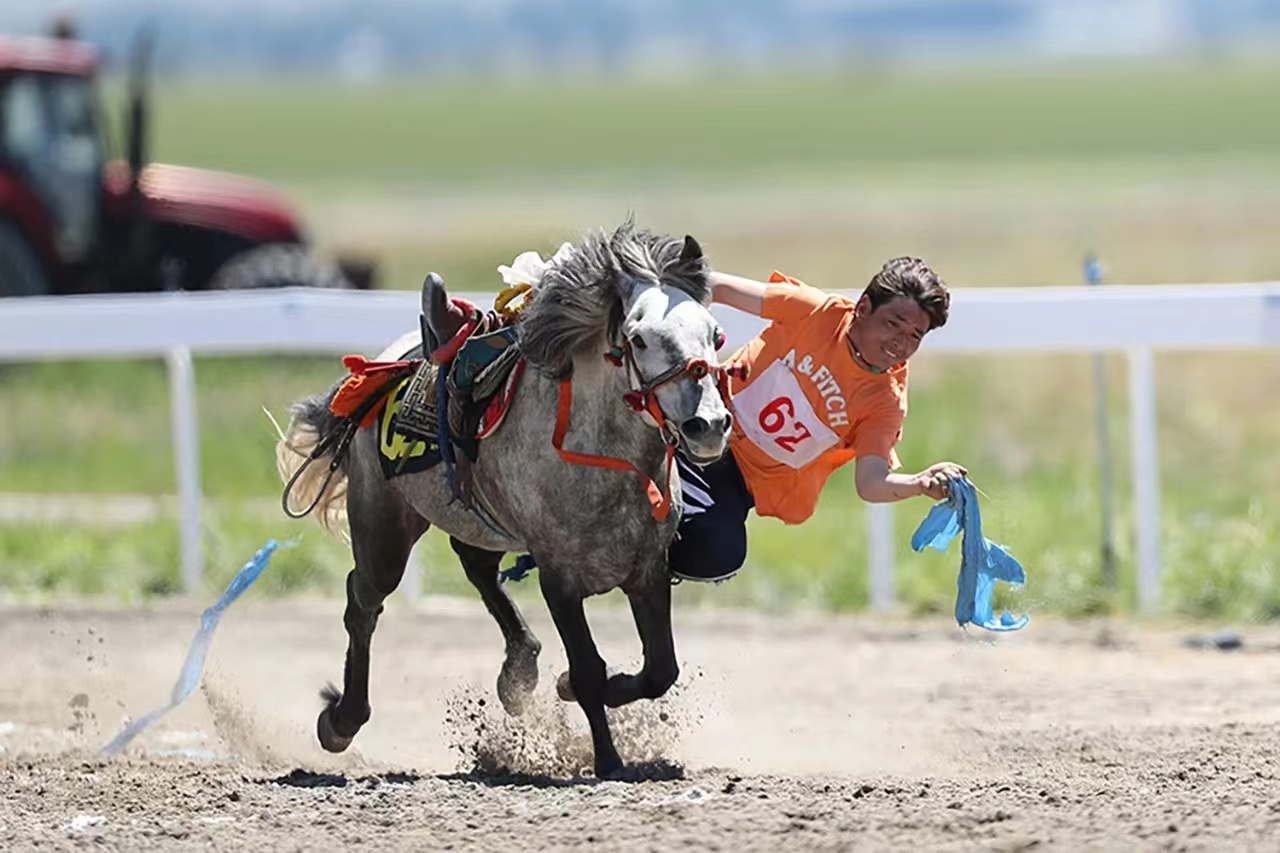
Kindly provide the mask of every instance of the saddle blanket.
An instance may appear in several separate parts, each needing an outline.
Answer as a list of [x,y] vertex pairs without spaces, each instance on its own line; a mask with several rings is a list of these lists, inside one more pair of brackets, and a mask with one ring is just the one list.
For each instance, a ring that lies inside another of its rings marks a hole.
[[[398,429],[397,420],[405,393],[412,378],[412,374],[399,380],[385,400],[377,417],[379,456],[383,473],[386,478],[429,470],[441,461],[439,442],[434,436],[428,440],[414,439]],[[489,401],[482,415],[476,437],[481,440],[494,435],[505,419],[526,364],[521,358],[512,369],[500,392]],[[436,373],[429,381],[429,388],[433,391],[438,378]],[[434,399],[433,393],[428,392],[428,399]]]

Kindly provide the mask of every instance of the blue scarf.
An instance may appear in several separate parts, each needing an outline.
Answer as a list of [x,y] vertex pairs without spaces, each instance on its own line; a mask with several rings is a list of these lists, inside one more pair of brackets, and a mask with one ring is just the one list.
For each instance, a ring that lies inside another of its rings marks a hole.
[[143,730],[186,700],[200,683],[208,650],[215,630],[225,610],[253,584],[267,567],[271,557],[280,545],[273,539],[267,542],[236,574],[221,596],[201,613],[200,626],[188,649],[188,653],[167,704],[132,721],[112,741],[101,748],[100,752],[107,755],[117,755]]
[[997,619],[992,612],[991,599],[996,579],[1017,585],[1025,584],[1025,572],[1021,564],[1000,545],[983,537],[977,492],[968,478],[950,480],[948,499],[935,504],[912,536],[911,547],[918,552],[929,546],[943,553],[957,533],[963,533],[962,558],[957,584],[955,617],[961,628],[971,622],[987,630],[1001,632],[1019,630],[1029,622],[1029,616],[1016,617],[1004,610]]

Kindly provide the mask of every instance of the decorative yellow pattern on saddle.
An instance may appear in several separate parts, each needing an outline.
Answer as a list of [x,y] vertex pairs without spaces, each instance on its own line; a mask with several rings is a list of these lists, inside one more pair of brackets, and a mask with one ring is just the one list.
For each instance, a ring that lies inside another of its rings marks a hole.
[[[387,479],[404,474],[416,473],[428,470],[441,461],[438,439],[433,438],[429,441],[411,439],[396,429],[396,416],[400,410],[405,393],[413,376],[409,376],[399,382],[389,396],[377,420],[379,457],[384,475]],[[430,384],[434,388],[434,377]]]

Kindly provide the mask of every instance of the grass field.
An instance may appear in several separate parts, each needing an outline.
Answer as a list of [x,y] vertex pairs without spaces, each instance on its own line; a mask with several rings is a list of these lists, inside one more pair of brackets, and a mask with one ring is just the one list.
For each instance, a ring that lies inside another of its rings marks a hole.
[[725,180],[753,171],[816,170],[826,174],[860,164],[894,171],[927,161],[958,168],[967,163],[1261,153],[1272,157],[1280,146],[1280,77],[1273,68],[1203,65],[917,75],[913,76],[851,72],[842,77],[766,78],[713,82],[612,86],[597,84],[534,90],[404,82],[372,89],[307,85],[247,85],[216,90],[189,85],[160,89],[155,111],[157,158],[225,168],[287,181],[349,183],[414,181],[429,184],[584,182],[630,185],[643,176],[672,174]]
[[[550,249],[587,227],[614,225],[631,209],[650,226],[698,235],[719,267],[759,276],[778,266],[824,287],[860,287],[886,257],[909,252],[927,258],[953,285],[1077,283],[1082,252],[1099,250],[1112,280],[1202,282],[1280,278],[1280,118],[1278,69],[1226,66],[908,77],[853,74],[842,78],[528,90],[410,86],[339,90],[282,84],[213,88],[186,84],[160,88],[155,113],[157,159],[246,172],[279,182],[297,199],[324,249],[370,251],[382,262],[384,286],[411,287],[432,267],[466,290],[493,287],[493,267],[527,248]],[[911,469],[945,457],[965,462],[986,494],[987,531],[1025,561],[1031,579],[1019,607],[1083,614],[1132,604],[1123,361],[1110,363],[1120,507],[1121,590],[1112,598],[1098,587],[1098,501],[1089,364],[1087,358],[930,358],[927,345],[916,366],[902,458]],[[1280,613],[1280,358],[1261,354],[1164,354],[1159,360],[1168,608],[1201,618],[1271,619]],[[0,491],[172,493],[165,377],[159,363],[13,365],[0,371]],[[348,557],[315,529],[247,509],[277,494],[264,404],[280,415],[294,398],[326,388],[340,367],[336,359],[198,359],[204,486],[212,501],[208,544],[212,584],[228,576],[267,536],[306,531],[301,548],[279,555],[270,589],[339,592]],[[851,609],[867,601],[863,512],[844,473],[832,480],[816,518],[798,529],[755,519],[748,571],[723,589],[679,588],[681,600]],[[0,584],[16,593],[87,592],[136,597],[175,589],[178,547],[172,525],[150,522],[130,528],[0,527]],[[909,609],[936,612],[950,607],[959,555],[912,555],[905,542],[929,506],[914,500],[898,511],[899,593]],[[428,589],[462,590],[459,574],[435,537],[428,558]]]

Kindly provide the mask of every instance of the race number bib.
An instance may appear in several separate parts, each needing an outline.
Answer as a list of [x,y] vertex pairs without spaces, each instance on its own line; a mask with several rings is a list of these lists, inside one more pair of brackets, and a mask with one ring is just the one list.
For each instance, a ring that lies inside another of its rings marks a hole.
[[774,459],[795,469],[803,468],[839,442],[838,435],[823,423],[812,408],[793,373],[783,361],[777,360],[746,388],[734,397],[732,402],[737,422],[749,440]]

